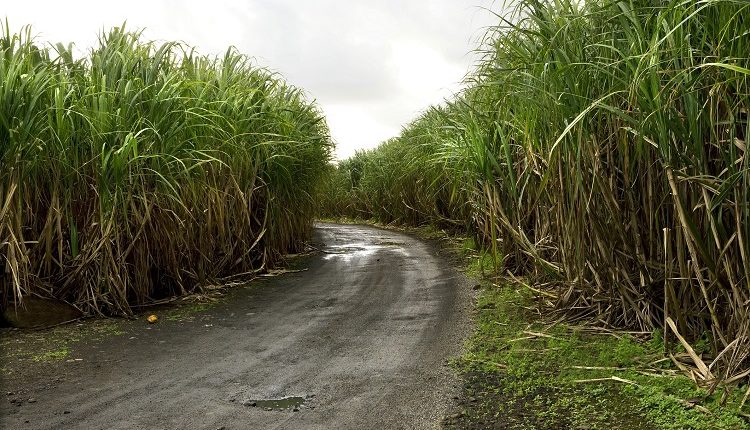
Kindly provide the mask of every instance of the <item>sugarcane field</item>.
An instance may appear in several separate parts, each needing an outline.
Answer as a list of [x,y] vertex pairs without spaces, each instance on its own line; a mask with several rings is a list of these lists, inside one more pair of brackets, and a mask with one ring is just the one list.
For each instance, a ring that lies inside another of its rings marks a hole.
[[741,430],[750,428],[750,12],[749,0],[359,0],[178,2],[159,0],[106,4],[83,0],[29,0],[0,6],[0,429],[384,429]]

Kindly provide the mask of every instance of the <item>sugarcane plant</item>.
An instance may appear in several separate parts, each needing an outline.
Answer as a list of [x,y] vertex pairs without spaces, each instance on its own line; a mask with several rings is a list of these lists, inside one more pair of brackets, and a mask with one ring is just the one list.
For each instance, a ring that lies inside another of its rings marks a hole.
[[42,46],[34,41],[30,27],[12,34],[6,21],[0,39],[0,289],[3,307],[22,306],[24,297],[35,295],[65,300],[90,313],[130,315],[133,306],[192,291],[228,276],[251,275],[274,265],[283,253],[297,250],[310,231],[316,209],[316,193],[333,148],[322,112],[303,92],[231,48],[222,57],[203,56],[184,44],[169,42],[161,44],[144,41],[141,32],[118,27],[101,35],[98,45],[82,58],[75,58],[71,45]]
[[[440,106],[429,109],[403,130],[400,136],[344,162],[329,174],[326,212],[390,222],[444,224],[468,231],[501,263],[498,269],[553,288],[554,304],[571,319],[584,319],[616,328],[663,330],[667,349],[684,348],[690,353],[698,383],[709,387],[739,381],[750,373],[750,193],[750,176],[747,148],[750,101],[750,3],[738,0],[554,0],[521,0],[489,31],[480,48],[481,61],[466,79],[466,89]],[[701,338],[711,339],[710,360],[695,354],[689,345]],[[341,180],[355,174],[358,181]]]

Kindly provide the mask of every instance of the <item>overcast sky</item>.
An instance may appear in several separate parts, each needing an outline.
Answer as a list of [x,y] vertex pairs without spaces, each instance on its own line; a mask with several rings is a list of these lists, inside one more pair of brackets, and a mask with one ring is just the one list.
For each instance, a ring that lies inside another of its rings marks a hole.
[[476,58],[470,54],[488,26],[496,21],[486,9],[492,4],[489,0],[248,0],[223,1],[133,0],[124,2],[82,1],[25,1],[3,1],[0,16],[5,15],[14,31],[29,23],[40,41],[74,43],[82,52],[94,44],[101,29],[116,26],[126,20],[131,29],[144,28],[146,40],[182,40],[206,54],[221,54],[231,45],[255,58],[258,63],[279,72],[292,84],[302,88],[319,103],[326,115],[334,139],[337,144],[336,156],[340,159],[350,156],[357,149],[374,147],[382,141],[399,133],[401,127],[429,105],[439,102],[459,89],[461,80]]

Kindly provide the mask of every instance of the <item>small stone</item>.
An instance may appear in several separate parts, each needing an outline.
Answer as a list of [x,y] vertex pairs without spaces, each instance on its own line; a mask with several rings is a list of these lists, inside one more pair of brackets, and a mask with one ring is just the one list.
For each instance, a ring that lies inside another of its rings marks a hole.
[[37,400],[33,398],[29,398],[27,401],[29,402],[27,403],[36,403]]
[[14,392],[10,391],[8,393],[7,391],[7,396],[11,396],[15,394]]
[[270,407],[266,407],[265,410],[267,411],[271,411],[274,410]]
[[478,400],[474,397],[470,397],[469,400],[471,402],[475,402]]
[[217,430],[226,430],[226,427],[225,426],[221,426],[216,429]]
[[64,413],[62,414],[69,414],[72,412],[68,410],[66,410],[62,412]]
[[298,412],[300,411],[299,407],[294,407],[293,410],[293,412]]

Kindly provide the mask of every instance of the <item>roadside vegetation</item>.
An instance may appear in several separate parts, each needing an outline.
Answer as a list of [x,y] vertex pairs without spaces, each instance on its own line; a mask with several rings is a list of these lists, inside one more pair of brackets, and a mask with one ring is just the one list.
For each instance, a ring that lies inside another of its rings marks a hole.
[[[465,355],[455,363],[465,378],[464,395],[458,403],[457,412],[445,421],[447,428],[612,429],[634,430],[659,429],[679,430],[688,429],[744,429],[750,427],[741,415],[744,394],[741,390],[713,391],[704,387],[699,387],[682,373],[664,354],[663,337],[649,333],[605,330],[587,325],[568,324],[549,317],[528,288],[521,283],[497,283],[487,281],[477,303],[476,332],[470,341]],[[684,351],[675,355],[688,356]]]
[[[525,300],[538,304],[542,325],[563,318],[566,324],[639,334],[631,338],[621,334],[602,344],[587,346],[585,332],[573,331],[560,346],[554,331],[522,342],[503,352],[476,352],[495,361],[516,360],[515,348],[553,350],[560,347],[560,365],[627,368],[622,371],[556,368],[555,387],[588,387],[586,383],[569,384],[571,379],[623,378],[635,384],[608,380],[624,391],[635,390],[642,403],[653,398],[639,371],[683,374],[667,397],[648,406],[669,418],[675,409],[727,405],[735,418],[747,414],[750,337],[750,174],[747,147],[750,101],[750,2],[735,0],[669,1],[637,0],[621,1],[515,1],[512,14],[500,17],[481,45],[482,59],[467,78],[467,89],[442,105],[430,107],[393,139],[329,168],[322,216],[371,219],[384,224],[431,225],[469,234],[477,245],[487,274],[506,277],[480,299],[479,343],[496,347],[521,331],[495,324],[513,316],[508,305],[490,313],[481,309],[482,302],[522,304],[506,295],[523,285]],[[627,349],[621,357],[598,354],[613,348]],[[719,428],[737,428],[740,418],[723,422]],[[656,422],[662,428],[681,428],[665,422]],[[588,355],[572,354],[581,346]],[[680,421],[687,428],[702,426]],[[486,329],[514,331],[494,333]]]
[[0,274],[0,291],[3,307],[20,305],[30,295],[56,298],[76,305],[86,313],[130,315],[133,306],[188,292],[231,275],[233,280],[270,268],[284,253],[298,251],[317,211],[315,191],[329,161],[332,145],[322,113],[300,90],[284,82],[281,77],[251,63],[250,59],[230,48],[219,58],[198,55],[193,48],[174,42],[160,44],[144,41],[139,33],[116,28],[101,35],[99,44],[83,58],[75,58],[71,45],[48,47],[36,44],[28,27],[14,35],[6,24],[0,27]]
[[[476,331],[468,343],[465,355],[454,363],[465,379],[464,389],[455,411],[445,422],[447,428],[530,428],[651,430],[656,429],[741,429],[750,428],[743,416],[745,398],[743,390],[715,390],[698,386],[665,354],[663,331],[647,332],[609,329],[591,324],[571,323],[555,311],[549,296],[541,296],[521,278],[491,277],[491,262],[468,238],[459,249],[466,258],[468,275],[481,281],[482,288],[477,300]],[[697,354],[707,353],[710,347],[705,338],[695,344]],[[688,359],[688,353],[679,347],[673,354],[679,359]]]

